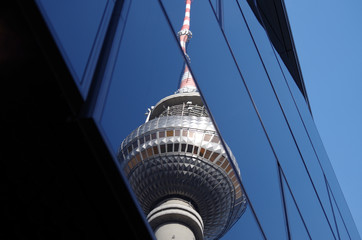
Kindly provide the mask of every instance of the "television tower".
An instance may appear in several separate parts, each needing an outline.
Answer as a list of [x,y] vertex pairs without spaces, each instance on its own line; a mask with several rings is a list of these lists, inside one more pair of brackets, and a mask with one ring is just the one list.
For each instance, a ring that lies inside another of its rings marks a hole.
[[[186,63],[185,68],[179,88],[175,94],[166,97],[157,103],[149,112],[146,122],[140,126],[124,139],[119,149],[118,158],[133,190],[158,240],[179,239],[187,240],[218,239],[237,221],[244,212],[246,207],[246,199],[240,185],[240,173],[235,159],[230,151],[229,159],[199,94],[193,77]],[[192,36],[190,29],[190,16],[191,0],[186,0],[186,7],[183,25],[178,34],[182,50],[187,58],[186,45]]]

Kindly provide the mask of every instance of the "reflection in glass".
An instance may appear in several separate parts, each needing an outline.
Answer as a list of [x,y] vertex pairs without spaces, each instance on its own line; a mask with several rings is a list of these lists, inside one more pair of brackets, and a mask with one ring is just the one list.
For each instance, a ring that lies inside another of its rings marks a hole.
[[87,94],[100,52],[101,48],[106,32],[114,4],[114,1],[108,0],[94,0],[82,1],[64,0],[60,1],[52,0],[36,0],[38,5],[67,65],[83,97],[86,98]]
[[[188,65],[184,63],[184,70],[179,88],[176,93],[162,99],[153,107],[149,108],[146,122],[137,127],[125,138],[120,147],[118,155],[122,167],[151,225],[158,235],[160,223],[165,219],[155,212],[168,215],[167,211],[159,211],[175,204],[179,206],[178,210],[186,208],[195,216],[195,224],[191,226],[196,237],[203,233],[206,239],[220,238],[235,222],[244,213],[246,206],[246,198],[241,187],[239,172],[233,155],[225,150],[201,98]],[[178,34],[182,51],[187,60],[186,45],[192,35],[189,29],[189,8],[191,1],[187,0],[184,24],[181,30]],[[122,49],[126,55],[121,55],[117,61],[123,62],[119,66],[128,77],[138,82],[137,74],[124,67],[122,64],[129,65],[121,60],[127,56],[128,49],[134,42],[127,47],[127,34],[121,44],[120,53]],[[169,72],[162,65],[162,57],[159,62],[149,58],[148,64],[152,64],[154,68],[159,68],[158,74]],[[163,76],[156,78],[150,77],[152,82],[151,87],[162,85]],[[177,64],[179,61],[172,62],[175,56],[180,57],[180,52],[169,58],[165,57],[167,63]],[[107,105],[103,116],[104,126],[106,129],[107,114],[111,113]],[[139,10],[135,1],[130,10],[130,16]],[[141,83],[132,93],[145,90],[141,89],[148,87]],[[111,85],[117,86],[117,78],[113,78]],[[154,45],[152,49],[144,49],[144,54],[154,50]],[[127,24],[139,24],[129,19]],[[179,74],[175,74],[172,78],[176,82]],[[141,155],[141,161],[135,161],[137,155]],[[137,110],[128,108],[131,114]],[[156,94],[148,89],[147,94]],[[144,140],[142,145],[137,145],[140,140]],[[113,99],[111,93],[107,100]],[[171,44],[164,44],[171,48]],[[109,91],[114,91],[112,86]],[[142,60],[137,64],[143,64]],[[147,3],[152,7],[152,3]]]
[[[119,155],[125,175],[130,177],[147,164],[147,170],[152,171],[157,167],[166,166],[175,171],[179,171],[174,162],[170,161],[171,155],[177,163],[189,164],[193,174],[199,170],[194,165],[211,164],[231,181],[223,187],[231,187],[237,208],[243,209],[245,197],[244,188],[247,192],[250,204],[240,222],[236,223],[240,236],[252,239],[274,238],[287,239],[286,217],[283,205],[282,186],[279,176],[278,161],[282,163],[293,193],[299,191],[294,202],[288,189],[288,216],[296,219],[294,234],[300,231],[302,236],[309,236],[301,223],[303,218],[299,215],[297,205],[307,212],[303,219],[316,217],[314,223],[324,218],[319,208],[313,215],[314,208],[318,206],[318,201],[306,174],[299,172],[303,165],[294,145],[290,143],[291,135],[286,129],[286,123],[271,87],[269,80],[273,83],[287,117],[298,144],[304,144],[300,148],[304,159],[316,160],[310,145],[305,144],[306,135],[301,129],[295,107],[290,104],[290,94],[279,78],[282,72],[275,68],[276,58],[268,54],[271,48],[261,54],[260,59],[245,22],[235,1],[224,1],[224,7],[228,14],[224,16],[224,32],[221,31],[218,19],[215,15],[219,1],[212,1],[213,5],[206,1],[194,1],[193,5],[196,13],[193,30],[195,36],[188,46],[191,59],[187,66],[197,80],[203,95],[222,135],[222,140],[211,121],[204,121],[205,126],[198,126],[197,118],[209,118],[209,114],[199,95],[192,91],[179,92],[163,99],[153,108],[149,106],[176,89],[178,79],[185,66],[184,60],[188,58],[179,47],[174,35],[167,23],[168,17],[173,28],[178,30],[185,1],[162,1],[166,11],[166,18],[156,1],[148,1],[141,3],[132,1],[122,37],[116,52],[117,56],[114,62],[110,60],[111,70],[107,74],[110,84],[107,90],[106,104],[102,110],[101,124],[107,139],[111,143],[113,152],[117,151],[121,138],[131,133],[124,143]],[[233,165],[233,160],[221,145],[225,139],[239,163],[244,181],[241,186],[237,170]],[[321,170],[306,162],[314,180]],[[259,37],[257,44],[262,44],[265,39],[261,32],[252,31],[253,37]],[[143,124],[143,112],[148,112],[149,120]],[[172,98],[177,94],[193,98],[187,99]],[[324,205],[326,190],[322,188],[321,198]],[[229,224],[219,218],[216,223],[224,226]],[[133,186],[142,184],[141,180],[133,179]],[[153,14],[145,21],[139,21],[150,12]],[[246,19],[253,24],[259,24],[250,16]],[[198,211],[200,206],[188,198]],[[139,191],[141,198],[150,193]],[[328,219],[331,215],[331,210],[326,208]],[[175,179],[167,176],[165,181],[172,181]],[[151,164],[151,160],[157,159],[158,164]],[[179,102],[170,104],[169,98]],[[147,214],[151,209],[143,206]],[[262,65],[263,61],[266,65],[267,73]],[[304,204],[305,196],[311,196]],[[193,182],[188,181],[189,185],[198,185]],[[326,230],[324,221],[321,229]],[[154,205],[161,203],[154,199]],[[230,201],[221,199],[214,202]],[[320,185],[316,184],[316,188],[320,191]],[[308,182],[300,185],[298,181]],[[311,202],[312,210],[307,208]],[[312,226],[313,232],[318,228]],[[207,199],[208,204],[214,201]],[[258,25],[258,31],[263,31]],[[151,44],[145,44],[149,39]],[[229,218],[238,218],[233,215]]]
[[240,219],[229,231],[222,239],[223,240],[236,240],[235,236],[239,237],[236,239],[241,239],[260,240],[264,240],[266,239],[260,229],[256,219],[250,208],[247,208],[244,214]]
[[[310,112],[305,100],[291,76],[289,72],[281,61],[278,54],[277,56],[280,61],[282,69],[289,87],[292,94],[306,130],[308,135],[309,140],[313,146],[316,155],[322,168],[325,175],[330,185],[335,198],[338,203],[338,208],[343,212],[343,216],[347,226],[352,226],[356,225],[355,224],[349,211],[338,182],[336,179],[334,172],[326,152],[323,145]],[[334,232],[335,236],[337,236],[337,230],[335,226],[332,212],[330,207],[324,205],[330,222]],[[351,227],[349,234],[352,236],[352,239],[356,238],[356,239],[360,238],[358,231],[353,227]],[[321,191],[321,198],[325,198],[325,191]],[[315,181],[318,185],[320,182]]]
[[[312,143],[307,129],[295,102],[293,95],[291,94],[289,85],[286,79],[272,79],[275,88],[278,93],[278,97],[295,140],[301,153],[302,159],[305,164],[313,183],[321,203],[330,225],[336,236],[336,231],[332,212],[326,187],[324,173],[316,150]],[[276,56],[279,60],[280,64],[284,65],[278,54],[276,52]],[[291,84],[295,85],[294,80]],[[281,69],[286,69],[285,66]]]

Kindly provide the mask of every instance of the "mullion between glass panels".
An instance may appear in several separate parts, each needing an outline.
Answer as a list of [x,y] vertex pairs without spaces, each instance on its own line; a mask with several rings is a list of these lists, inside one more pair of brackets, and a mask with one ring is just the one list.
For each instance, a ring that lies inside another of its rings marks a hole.
[[[309,237],[309,239],[313,239],[312,238],[307,227],[304,219],[298,206],[295,198],[293,193],[292,192],[288,182],[285,176],[283,169],[280,166],[279,171],[280,172],[282,176],[282,180],[283,182],[283,179],[286,184],[289,192],[292,197],[294,204],[295,205],[299,215],[302,221],[306,231]],[[285,199],[285,195],[284,196],[284,201]],[[285,194],[285,192],[283,193]]]
[[[332,192],[328,182],[327,180],[326,183],[328,185],[328,189],[333,199],[331,200],[333,200],[335,204],[341,219],[346,230],[350,240],[351,239],[352,239],[349,232],[344,220],[339,208],[337,203],[334,197],[334,196],[333,192]],[[338,231],[339,227],[336,221],[337,227],[338,232],[339,230]],[[333,205],[332,208],[333,210]]]
[[330,194],[330,191],[327,180],[325,175],[324,174],[324,179],[326,186],[329,200],[329,204],[330,203],[333,215],[333,217],[335,224],[337,232],[338,238],[341,239],[337,223],[335,213],[332,202]]
[[278,161],[277,163],[278,167],[278,171],[279,183],[280,184],[283,206],[284,215],[286,223],[287,232],[288,236],[288,239],[291,239],[290,229],[288,216],[287,212],[285,196],[283,182],[282,183],[281,167]]

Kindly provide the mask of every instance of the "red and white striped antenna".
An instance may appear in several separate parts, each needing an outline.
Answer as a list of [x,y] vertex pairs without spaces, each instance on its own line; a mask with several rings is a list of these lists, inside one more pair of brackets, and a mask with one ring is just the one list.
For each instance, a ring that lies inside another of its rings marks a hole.
[[[190,18],[191,0],[186,0],[185,18],[184,19],[183,25],[181,29],[178,33],[179,38],[181,47],[184,53],[188,60],[190,60],[189,56],[187,55],[186,48],[186,44],[192,37],[192,33],[190,30]],[[197,88],[195,82],[191,73],[186,63],[184,71],[179,88],[177,92],[193,92],[197,91]]]

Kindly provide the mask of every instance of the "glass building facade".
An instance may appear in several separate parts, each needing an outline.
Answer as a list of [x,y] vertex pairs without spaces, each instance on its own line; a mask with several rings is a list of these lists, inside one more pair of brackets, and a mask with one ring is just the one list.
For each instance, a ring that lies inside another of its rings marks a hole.
[[[192,4],[191,19],[192,40],[188,46],[188,51],[191,61],[188,65],[198,86],[207,111],[200,109],[200,114],[210,115],[222,140],[231,148],[240,169],[243,190],[247,198],[247,207],[245,213],[222,239],[359,239],[359,235],[314,123],[295,54],[290,29],[280,29],[281,33],[275,32],[276,27],[272,21],[267,21],[271,15],[287,18],[283,1],[274,1],[275,8],[268,7],[268,1],[216,0],[195,0]],[[114,0],[35,0],[36,4],[58,48],[84,102],[82,117],[93,119],[102,138],[112,156],[120,174],[125,175],[132,169],[133,163],[125,170],[118,164],[117,153],[122,140],[145,121],[147,111],[161,99],[177,90],[186,59],[178,42],[177,33],[182,23],[184,11],[184,0],[159,0],[149,1]],[[164,144],[160,150],[150,148],[139,156],[157,154],[176,147],[190,152],[200,151],[180,145]],[[192,127],[173,131],[158,132],[158,137],[170,138],[182,134],[194,134]],[[280,36],[287,32],[292,45],[283,52]],[[210,142],[221,140],[211,136],[205,135]],[[130,150],[138,147],[131,143]],[[146,135],[144,141],[153,137]],[[223,168],[231,168],[227,163]]]

